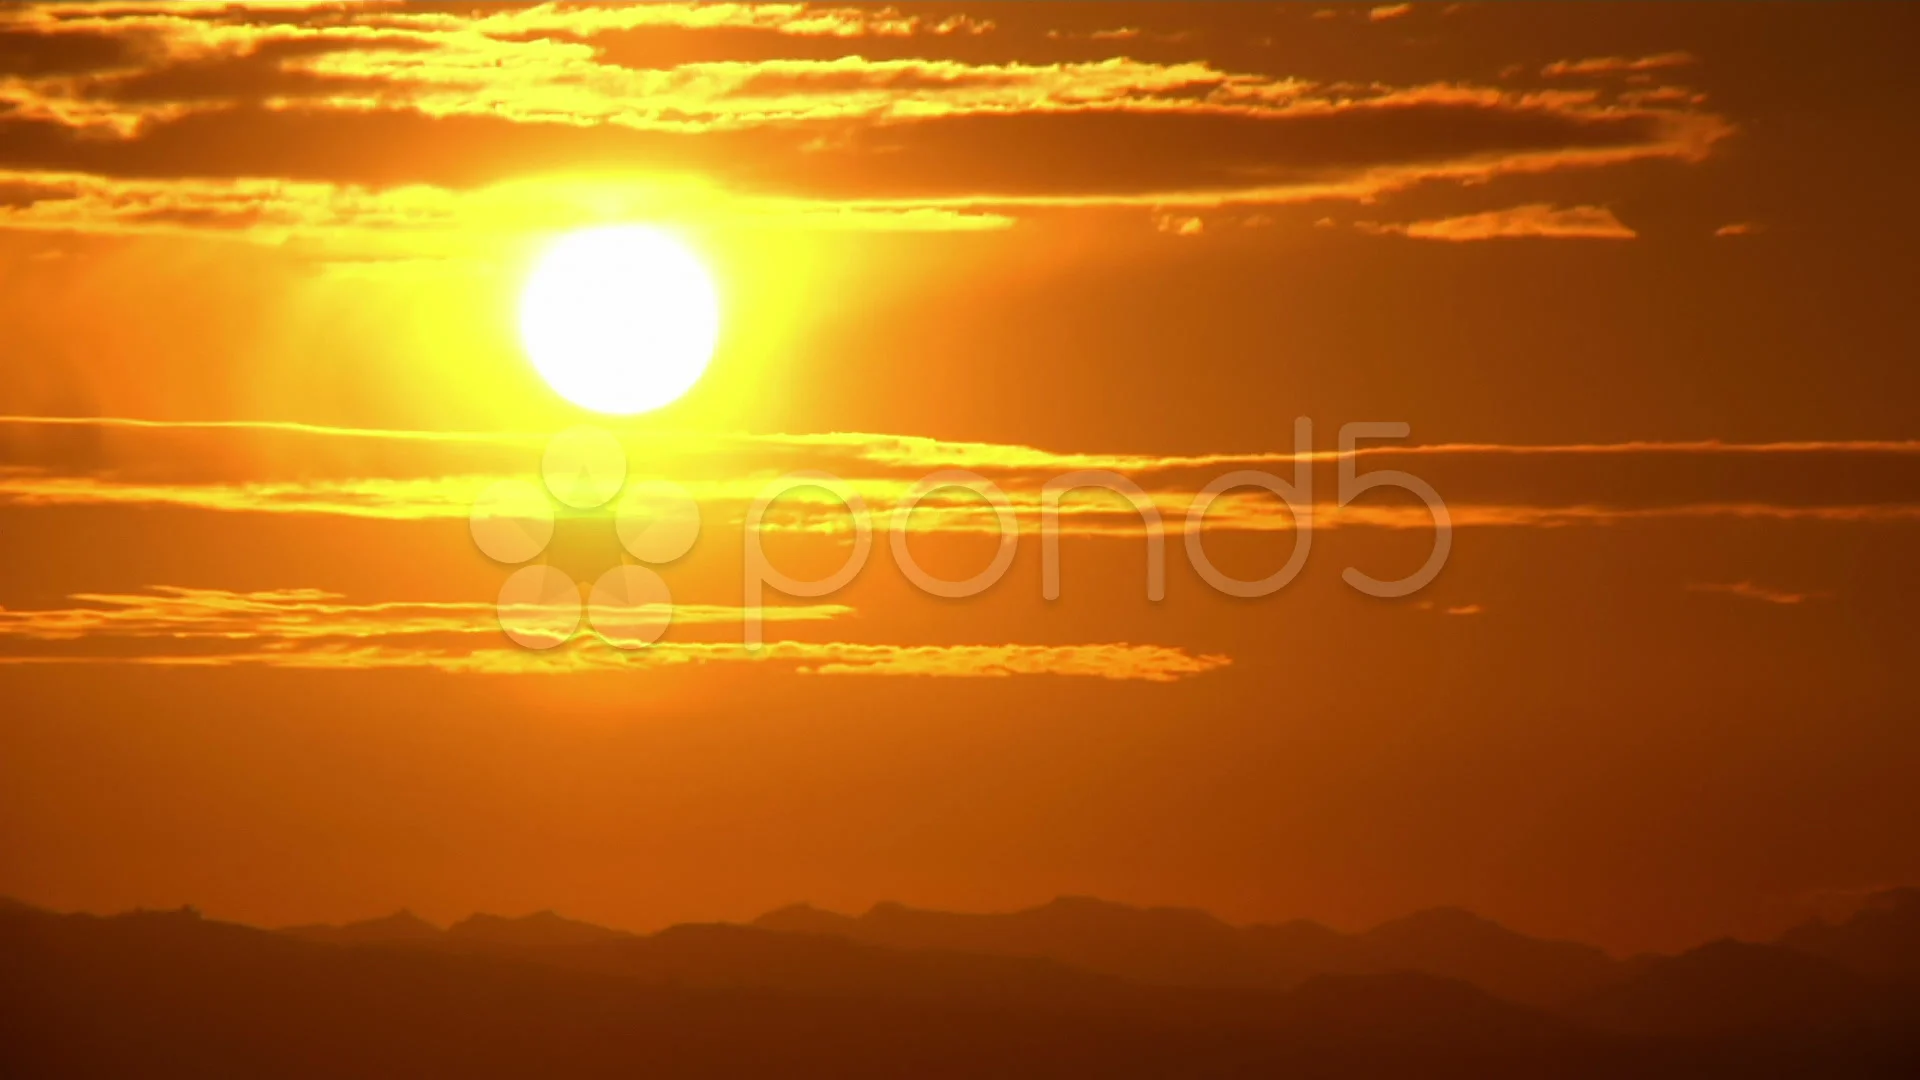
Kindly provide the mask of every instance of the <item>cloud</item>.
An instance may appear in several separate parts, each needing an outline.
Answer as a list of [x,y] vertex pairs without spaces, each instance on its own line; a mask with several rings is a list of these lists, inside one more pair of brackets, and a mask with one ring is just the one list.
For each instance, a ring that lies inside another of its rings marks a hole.
[[1184,215],[1161,215],[1155,219],[1156,230],[1179,236],[1188,237],[1200,235],[1204,231],[1205,221],[1198,216]]
[[[402,521],[465,519],[481,491],[494,482],[536,475],[543,434],[386,431],[264,422],[177,423],[104,418],[0,417],[0,505],[24,508],[71,506],[166,506],[231,513],[313,514]],[[1546,445],[1366,443],[1353,453],[1363,469],[1402,468],[1436,487],[1458,527],[1559,527],[1661,519],[1891,523],[1920,519],[1920,440],[1747,443],[1700,441]],[[1138,482],[1171,531],[1182,531],[1200,488],[1227,472],[1252,468],[1290,477],[1297,462],[1308,463],[1314,491],[1307,513],[1315,527],[1431,528],[1432,519],[1420,501],[1383,492],[1341,507],[1333,468],[1343,456],[1331,449],[1176,455],[1055,451],[1015,444],[973,443],[870,433],[633,436],[627,440],[630,460],[675,462],[670,479],[688,488],[711,520],[737,523],[771,480],[785,473],[817,469],[841,478],[865,500],[876,527],[884,531],[921,476],[940,468],[970,468],[1000,488],[1024,531],[1040,527],[1046,483],[1062,474],[1091,470],[1115,471]],[[1059,528],[1073,535],[1139,535],[1139,514],[1118,497],[1078,492],[1059,503]],[[763,527],[771,531],[834,532],[848,528],[845,507],[819,488],[800,488],[775,501]],[[1291,530],[1297,524],[1284,506],[1265,493],[1229,490],[1208,508],[1206,529]],[[997,527],[976,494],[948,489],[921,500],[911,520],[915,531],[976,532]],[[393,452],[363,453],[367,442],[392,442]]]
[[1394,3],[1396,4],[1372,6],[1368,11],[1367,18],[1372,22],[1380,22],[1399,18],[1410,13],[1414,6],[1410,3]]
[[1758,224],[1746,222],[1737,222],[1723,225],[1715,229],[1713,235],[1717,237],[1730,237],[1751,235],[1761,231],[1762,227]]
[[[270,640],[288,642],[325,638],[361,638],[480,634],[498,636],[500,629],[495,602],[423,601],[349,602],[342,594],[307,588],[247,592],[157,585],[142,593],[77,593],[68,597],[76,606],[37,610],[0,609],[0,637],[47,642],[101,637],[236,641]],[[768,622],[823,622],[851,614],[853,609],[837,604],[766,606],[759,614]],[[744,609],[722,605],[674,604],[672,621],[683,625],[741,624]]]
[[[110,67],[88,77],[29,79],[6,87],[17,119],[46,120],[71,128],[95,128],[127,139],[190,115],[264,106],[283,121],[302,111],[356,114],[404,111],[432,118],[485,117],[526,125],[608,125],[645,131],[685,133],[855,119],[895,122],[967,115],[1125,111],[1203,115],[1272,115],[1295,103],[1317,110],[1362,111],[1447,90],[1454,104],[1499,105],[1502,92],[1443,83],[1405,88],[1351,81],[1323,88],[1301,79],[1223,70],[1203,59],[1155,63],[1118,55],[1091,61],[985,62],[924,55],[761,56],[631,66],[609,60],[593,41],[499,32],[491,16],[410,33],[373,17],[336,25],[224,25],[193,43],[150,50],[143,65]],[[1513,95],[1509,107],[1594,104],[1592,95]],[[135,25],[109,21],[97,31]]]
[[826,651],[824,655],[806,655],[802,671],[824,675],[911,675],[995,677],[1038,674],[1074,675],[1119,680],[1166,682],[1219,669],[1230,663],[1229,657],[1218,654],[1189,655],[1182,650],[1159,646],[1121,644],[1046,646],[1016,645],[994,646],[855,646]]
[[[96,506],[167,507],[227,513],[320,515],[390,521],[465,520],[485,487],[513,476],[491,475],[393,481],[377,479],[230,484],[132,484],[92,478],[0,478],[0,506],[35,508]],[[1920,521],[1920,502],[1806,504],[1712,500],[1641,505],[1613,503],[1484,502],[1445,498],[1453,527],[1560,527],[1651,520],[1710,519],[1758,521],[1820,521],[1867,524]],[[1427,529],[1434,525],[1423,505],[1344,505],[1323,497],[1302,508],[1313,528]],[[763,532],[839,533],[850,529],[845,505],[822,491],[787,494],[761,522]],[[1264,495],[1228,494],[1213,500],[1199,527],[1210,530],[1289,531],[1301,525],[1286,506]],[[915,532],[996,533],[996,518],[972,495],[943,490],[918,501],[909,527]],[[1120,501],[1087,502],[1075,497],[1060,505],[1058,529],[1069,536],[1138,536],[1143,529],[1137,512]],[[763,479],[727,483],[688,482],[684,485],[710,514],[735,523],[764,484]],[[848,486],[863,497],[874,530],[887,530],[912,484],[894,479],[849,478]],[[1150,501],[1171,535],[1193,531],[1187,515],[1197,499],[1194,488],[1153,491]],[[1029,535],[1042,528],[1041,499],[1035,490],[1008,492],[1014,520]]]
[[1631,239],[1638,235],[1618,220],[1611,210],[1595,206],[1578,206],[1561,209],[1542,202],[1474,214],[1397,224],[1390,223],[1356,222],[1356,228],[1373,235],[1393,234],[1416,238],[1459,242],[1511,238]]
[[336,3],[331,0],[208,4],[157,2],[69,2],[27,3],[6,14],[7,21],[34,33],[55,37],[109,34],[152,37],[168,55],[191,55],[220,50],[242,50],[278,38],[323,36],[343,30],[431,34],[466,34],[503,40],[554,37],[588,39],[608,32],[657,29],[746,30],[804,37],[849,38],[988,33],[993,23],[958,15],[936,20],[901,14],[892,8],[776,3],[703,3],[669,2],[629,5],[502,5],[465,12],[411,9],[387,3]]
[[1637,107],[1655,105],[1703,105],[1707,99],[1704,94],[1685,86],[1654,86],[1620,91],[1615,99],[1624,104]]
[[0,655],[0,666],[119,663],[163,667],[263,667],[279,669],[345,671],[428,670],[465,675],[563,675],[596,672],[631,672],[726,663],[755,663],[804,675],[874,675],[988,678],[1048,674],[1168,683],[1227,665],[1228,658],[1218,655],[1192,656],[1179,649],[1142,646],[902,646],[831,643],[772,642],[750,653],[744,646],[692,646],[663,642],[630,653],[595,644],[544,651],[513,649],[455,650],[374,645],[332,645],[299,650],[110,655]]
[[132,36],[107,32],[86,32],[48,33],[39,28],[9,26],[5,15],[0,14],[0,70],[16,78],[67,76],[132,67],[140,58],[139,42]]
[[1822,591],[1795,592],[1757,584],[1747,580],[1733,583],[1693,583],[1686,586],[1687,591],[1693,592],[1721,594],[1783,606],[1798,605],[1810,599],[1830,597],[1830,593]]
[[[615,649],[584,631],[566,645],[548,651],[437,643],[432,639],[477,635],[497,640],[501,633],[493,604],[456,602],[345,603],[339,595],[309,588],[241,593],[214,589],[158,587],[141,594],[76,594],[74,607],[27,611],[0,608],[0,664],[113,663],[172,666],[262,666],[293,669],[364,670],[411,668],[473,674],[560,674],[719,664],[759,663],[803,674],[958,677],[1054,675],[1165,682],[1213,671],[1231,662],[1220,654],[1192,655],[1179,648],[1121,643],[1052,645],[1000,644],[909,645],[878,643],[779,641],[755,650],[731,642],[663,641],[638,650]],[[677,604],[672,613],[675,625],[739,623],[741,610],[719,606]],[[834,604],[765,608],[763,617],[776,622],[825,621],[851,610]]]
[[401,479],[296,480],[235,483],[135,483],[80,476],[34,476],[17,474],[0,476],[0,503],[30,507],[105,505],[114,506],[166,506],[218,512],[307,514],[393,520],[465,519],[482,490],[507,476],[465,476]]
[[[762,197],[991,202],[1040,196],[1107,203],[1112,196],[1200,194],[1240,201],[1359,198],[1429,179],[1479,179],[1516,171],[1595,168],[1653,158],[1696,160],[1732,128],[1713,115],[1665,105],[1624,106],[1583,92],[1519,92],[1446,83],[1411,86],[1327,87],[1219,71],[1204,62],[1166,65],[1120,60],[1078,65],[977,66],[923,61],[877,63],[857,59],[831,62],[774,62],[654,75],[597,99],[556,98],[535,86],[497,89],[450,83],[443,108],[430,88],[378,91],[364,104],[333,98],[266,108],[254,99],[142,107],[166,112],[148,119],[110,109],[99,120],[112,134],[84,137],[81,105],[22,102],[0,120],[0,168],[135,179],[274,180],[381,188],[416,185],[465,190],[525,177],[528,162],[542,162],[545,172],[613,168],[644,155],[651,175],[696,175],[725,190]],[[1040,163],[1018,160],[1031,147],[1050,151]]]
[[1545,65],[1541,70],[1541,75],[1549,77],[1578,76],[1600,76],[1622,74],[1633,74],[1693,65],[1699,61],[1691,54],[1681,50],[1639,57],[1610,56],[1556,61]]
[[[906,466],[955,465],[972,468],[1157,469],[1290,462],[1304,456],[1334,460],[1334,451],[1226,453],[1171,455],[1055,452],[1020,444],[957,441],[902,434],[829,432],[800,434],[716,434],[635,436],[651,444],[673,444],[676,450],[722,447],[785,448],[828,448],[872,462]],[[372,428],[287,421],[238,419],[192,420],[96,416],[0,415],[0,428],[31,428],[122,430],[152,436],[179,433],[288,435],[302,438],[412,442],[511,447],[544,447],[552,433]],[[1636,440],[1608,443],[1517,444],[1463,442],[1431,444],[1368,444],[1355,448],[1358,455],[1633,455],[1656,454],[1721,455],[1920,454],[1920,440],[1812,440],[1747,443],[1705,440]]]
[[299,240],[301,250],[341,263],[414,262],[490,254],[504,241],[533,230],[554,231],[615,217],[670,217],[689,225],[709,223],[839,231],[976,231],[1009,227],[1012,217],[985,211],[850,202],[816,203],[783,198],[715,198],[711,193],[656,184],[506,183],[478,191],[454,192],[424,184],[382,189],[266,179],[164,180],[110,178],[81,173],[37,173],[0,170],[0,228],[114,235],[230,235],[278,246]]
[[[991,59],[955,44],[990,32],[986,21],[847,7],[663,4],[482,9],[471,13],[378,7],[249,9],[243,17],[218,7],[52,5],[0,12],[0,50],[66,46],[62,57],[0,84],[0,168],[58,189],[0,215],[0,227],[116,232],[226,230],[273,243],[308,232],[371,244],[398,231],[423,233],[421,256],[486,226],[556,227],[528,176],[648,169],[609,186],[676,187],[667,203],[627,211],[895,229],[1004,227],[1012,217],[1041,210],[1135,206],[1166,213],[1323,200],[1367,201],[1420,184],[1703,157],[1733,126],[1695,101],[1589,90],[1519,91],[1450,80],[1396,86],[1361,78],[1323,82],[1224,67],[1209,59]],[[1133,41],[1116,32],[1089,38],[1123,49]]]
[[1432,601],[1424,600],[1417,602],[1414,606],[1418,609],[1424,611],[1437,611],[1442,614],[1454,616],[1470,616],[1482,614],[1486,609],[1478,603],[1470,603],[1447,606],[1441,606]]

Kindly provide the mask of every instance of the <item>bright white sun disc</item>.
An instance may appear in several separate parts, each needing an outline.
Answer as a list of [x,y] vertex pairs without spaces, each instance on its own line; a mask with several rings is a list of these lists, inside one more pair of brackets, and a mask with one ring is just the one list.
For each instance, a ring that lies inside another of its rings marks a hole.
[[673,235],[648,226],[610,226],[573,233],[559,239],[542,254],[523,291],[520,309],[520,338],[534,366],[559,395],[575,404],[604,414],[634,414],[665,406],[686,393],[701,377],[714,351],[719,331],[719,303],[712,280],[698,258]]

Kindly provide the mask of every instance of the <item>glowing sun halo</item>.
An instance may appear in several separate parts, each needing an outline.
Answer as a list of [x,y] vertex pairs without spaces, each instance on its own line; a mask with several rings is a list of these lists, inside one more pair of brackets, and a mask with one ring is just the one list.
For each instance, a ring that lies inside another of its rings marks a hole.
[[605,414],[634,414],[665,406],[686,393],[703,375],[719,335],[719,307],[715,288],[704,266],[688,248],[666,232],[646,226],[610,226],[585,230],[562,237],[543,252],[522,293],[519,322],[522,341],[534,366],[557,393],[574,404]]

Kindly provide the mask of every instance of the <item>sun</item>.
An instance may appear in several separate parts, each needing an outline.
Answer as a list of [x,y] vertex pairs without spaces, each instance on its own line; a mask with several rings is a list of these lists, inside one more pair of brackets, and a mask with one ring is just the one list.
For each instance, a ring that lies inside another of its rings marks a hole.
[[648,226],[624,225],[581,230],[558,239],[541,255],[522,293],[519,323],[522,342],[535,368],[560,396],[577,405],[601,413],[628,415],[657,409],[683,396],[703,375],[718,341],[720,313],[717,294],[706,268],[689,248],[664,230]]

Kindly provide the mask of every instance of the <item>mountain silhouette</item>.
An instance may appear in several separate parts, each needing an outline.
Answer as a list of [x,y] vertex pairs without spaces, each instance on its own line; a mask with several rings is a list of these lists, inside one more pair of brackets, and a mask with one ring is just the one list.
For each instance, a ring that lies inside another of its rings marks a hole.
[[791,934],[732,924],[683,924],[652,935],[536,949],[521,954],[524,958],[564,969],[625,977],[651,985],[718,989],[747,987],[819,994],[883,994],[896,998],[965,999],[1060,1004],[1118,1001],[1133,995],[1133,988],[1112,978],[1047,960],[942,950],[899,950],[827,935]]
[[1239,930],[1201,911],[1170,908],[1138,908],[1084,897],[1063,897],[1038,907],[1009,913],[963,914],[923,910],[889,902],[879,903],[858,919],[795,905],[755,919],[755,926],[788,932],[831,934],[867,943],[907,949],[935,949],[1050,959],[1102,973],[1165,985],[1253,986],[1272,985],[1257,956],[1250,954]]
[[[1069,898],[1023,912],[973,917],[884,905],[858,919],[798,906],[771,913],[756,925],[688,924],[641,936],[542,913],[521,918],[474,916],[444,931],[406,913],[344,926],[266,931],[205,919],[190,909],[111,916],[63,915],[0,901],[0,1076],[404,1076],[927,1077],[996,1076],[1599,1077],[1920,1076],[1920,1012],[1912,988],[1791,947],[1727,942],[1613,966],[1621,977],[1556,1010],[1524,1006],[1461,979],[1409,970],[1312,974],[1282,987],[1249,982],[1247,974],[1408,958],[1538,990],[1593,962],[1587,949],[1525,938],[1462,911],[1428,911],[1355,935],[1304,922],[1237,928],[1202,913]],[[1071,952],[1160,976],[1136,980],[1047,956],[1005,954],[1014,947]],[[866,926],[897,940],[940,941],[939,948],[855,941]]]
[[1408,1042],[1511,1046],[1570,1036],[1572,1027],[1563,1020],[1542,1013],[1516,1008],[1477,988],[1455,980],[1409,972],[1381,975],[1314,976],[1286,998],[1286,1011],[1296,1026],[1320,1039],[1338,1042]]
[[1377,967],[1357,936],[1343,933],[1311,920],[1299,919],[1277,924],[1253,924],[1240,931],[1251,947],[1265,957],[1267,974],[1285,983],[1299,982],[1317,975],[1366,973]]
[[[790,957],[851,956],[885,978],[852,981],[823,994],[761,988],[673,985],[466,950],[390,943],[345,946],[170,913],[101,917],[9,909],[0,920],[0,1075],[13,1076],[621,1076],[720,1077],[1192,1076],[1287,1073],[1302,1076],[1536,1075],[1581,1043],[1570,1033],[1515,1048],[1499,1036],[1553,1023],[1458,984],[1387,985],[1381,994],[1362,981],[1291,993],[1133,988],[1031,962],[972,958],[983,979],[964,999],[898,991],[927,970],[930,956],[740,927],[672,930],[655,954],[705,975],[739,964],[750,982],[768,981],[764,945]],[[1038,1001],[1025,985],[1038,971],[1107,991]],[[640,938],[574,944],[575,957],[637,948]],[[1353,1039],[1372,1027],[1395,1035],[1378,1044]],[[1403,1011],[1400,1017],[1379,1015],[1384,1001]],[[1463,998],[1476,1023],[1459,1022]],[[1504,1073],[1488,1062],[1519,1062]]]
[[369,944],[436,941],[443,938],[447,931],[403,909],[392,915],[338,926],[322,924],[290,927],[280,931],[286,934],[311,940],[343,944]]
[[1920,1020],[1920,998],[1907,987],[1864,978],[1831,961],[1779,946],[1722,940],[1673,957],[1653,958],[1628,980],[1599,991],[1570,1010],[1571,1014],[1596,1026],[1616,1031],[1661,1035],[1763,1035],[1771,1037],[1808,1033],[1847,1034],[1914,1027]]
[[1862,974],[1920,980],[1920,887],[1885,890],[1870,896],[1860,910],[1839,924],[1818,921],[1793,928],[1778,940],[1782,946],[1828,959]]
[[1459,908],[1436,908],[1382,924],[1361,936],[1365,953],[1379,966],[1457,978],[1510,1000],[1557,1006],[1619,978],[1620,967],[1605,951],[1589,945],[1531,938]]
[[1239,928],[1195,909],[1141,908],[1087,898],[1065,897],[1034,908],[1002,914],[951,914],[883,902],[857,918],[795,904],[755,919],[756,926],[793,933],[825,934],[900,948],[936,948],[1044,958],[1143,982],[1181,986],[1288,987],[1317,975],[1414,972],[1460,979],[1515,1002],[1546,1006],[1563,1004],[1620,976],[1620,966],[1603,951],[1590,946],[1530,938],[1459,909],[1434,909],[1384,924],[1364,934],[1350,935],[1307,921]]
[[563,917],[549,910],[515,918],[484,914],[474,914],[448,928],[445,939],[453,943],[523,949],[579,945],[633,937],[633,934]]

